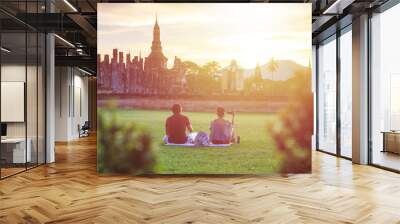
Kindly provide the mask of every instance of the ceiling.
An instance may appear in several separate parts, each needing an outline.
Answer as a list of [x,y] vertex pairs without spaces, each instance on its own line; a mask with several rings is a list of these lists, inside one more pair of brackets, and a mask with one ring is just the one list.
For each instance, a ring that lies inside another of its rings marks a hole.
[[[7,34],[5,38],[9,38],[15,41],[15,45],[23,45],[22,41],[18,32],[23,31],[27,28],[33,31],[46,32],[53,32],[59,35],[55,38],[56,50],[56,65],[62,65],[79,66],[96,74],[97,46],[97,3],[136,2],[179,2],[179,0],[172,1],[166,0],[118,0],[46,0],[37,0],[32,1],[20,0],[1,0],[0,5],[0,19],[2,31],[15,34]],[[338,27],[351,23],[351,17],[366,10],[374,8],[389,0],[253,0],[249,2],[290,3],[312,3],[313,41],[314,43],[319,41],[335,32]],[[250,1],[215,0],[203,1],[205,0],[191,0],[188,2],[248,2]]]

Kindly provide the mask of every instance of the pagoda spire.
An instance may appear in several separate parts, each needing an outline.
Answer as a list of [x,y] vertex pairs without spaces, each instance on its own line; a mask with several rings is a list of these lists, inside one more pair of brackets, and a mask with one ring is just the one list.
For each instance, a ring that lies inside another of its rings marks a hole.
[[162,69],[166,68],[166,63],[168,59],[165,57],[162,51],[161,41],[160,36],[160,28],[158,22],[158,16],[156,13],[155,19],[155,23],[153,29],[153,38],[151,47],[151,51],[149,55],[146,60],[147,60],[147,64],[152,64],[152,66],[155,65],[161,69],[162,67]]
[[158,17],[156,13],[156,15],[155,22],[153,30],[153,37],[152,46],[151,48],[153,52],[161,52],[162,50],[160,36],[160,28],[158,24]]

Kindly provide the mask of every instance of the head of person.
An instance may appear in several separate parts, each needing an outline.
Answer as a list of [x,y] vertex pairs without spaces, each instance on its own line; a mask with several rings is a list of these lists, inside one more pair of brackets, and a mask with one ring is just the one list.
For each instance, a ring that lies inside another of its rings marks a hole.
[[217,107],[217,115],[219,118],[223,118],[225,113],[225,109],[222,107]]
[[174,104],[171,109],[174,115],[175,114],[180,114],[182,112],[182,108],[180,104]]

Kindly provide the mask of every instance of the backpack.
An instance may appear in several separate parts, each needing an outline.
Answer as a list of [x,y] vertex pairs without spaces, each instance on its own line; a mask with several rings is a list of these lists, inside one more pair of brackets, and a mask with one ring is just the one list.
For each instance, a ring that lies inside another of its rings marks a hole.
[[209,144],[209,138],[207,134],[207,133],[201,131],[199,132],[198,132],[194,140],[194,145],[197,146],[208,146]]

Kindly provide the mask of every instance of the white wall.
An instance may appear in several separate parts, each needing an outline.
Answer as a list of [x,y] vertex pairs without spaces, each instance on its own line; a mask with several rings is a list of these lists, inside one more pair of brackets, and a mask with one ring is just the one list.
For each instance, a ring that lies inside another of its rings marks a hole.
[[[28,139],[30,139],[32,154],[32,161],[35,162],[37,157],[40,163],[44,163],[45,138],[44,140],[45,131],[44,128],[45,124],[44,111],[44,102],[45,96],[44,83],[43,79],[44,75],[40,66],[38,67],[29,65],[25,67],[25,64],[3,64],[1,67],[1,82],[24,82],[26,85],[26,108],[24,101],[22,108],[19,109],[22,114],[26,112],[27,118],[21,122],[7,122],[7,137],[12,138],[24,138],[26,134]],[[6,111],[14,109],[9,107],[1,107],[2,112],[13,113],[13,111]],[[24,90],[19,90],[21,94],[24,94]],[[7,96],[2,95],[2,98]]]
[[68,141],[69,124],[68,126],[69,108],[69,98],[68,94],[69,90],[68,90],[70,83],[69,69],[66,67],[56,67],[55,72],[55,141]]
[[56,129],[55,138],[56,141],[70,141],[79,137],[78,124],[83,125],[88,119],[88,77],[84,76],[84,74],[75,68],[69,67],[56,67],[56,76],[55,107],[55,125]]
[[[26,72],[25,69],[26,69],[25,65],[2,65],[1,68],[1,81],[16,81],[25,82],[25,76]],[[7,123],[7,136],[10,137],[25,137],[25,123],[23,122],[15,122],[11,123]],[[1,108],[1,110],[5,110],[8,108]]]
[[[25,65],[10,64],[6,64],[1,66],[1,81],[8,82],[15,82],[13,81],[22,82],[26,82],[25,77],[27,72],[29,74],[36,73],[36,67],[31,66],[25,67]],[[7,122],[7,133],[8,137],[25,137],[25,126],[26,126],[25,122]],[[27,97],[28,95],[27,103],[29,104],[36,100],[36,94],[36,89],[28,88]],[[36,125],[36,113],[27,113],[28,122],[35,121]],[[29,85],[36,85],[36,81],[32,84],[33,80],[29,80]],[[32,127],[36,130],[36,126],[28,125],[28,129]],[[35,101],[34,105],[27,105],[36,108],[36,101]],[[7,110],[7,108],[1,108],[1,110]],[[28,132],[28,137],[30,137],[29,134]],[[27,111],[30,112],[30,110]]]

